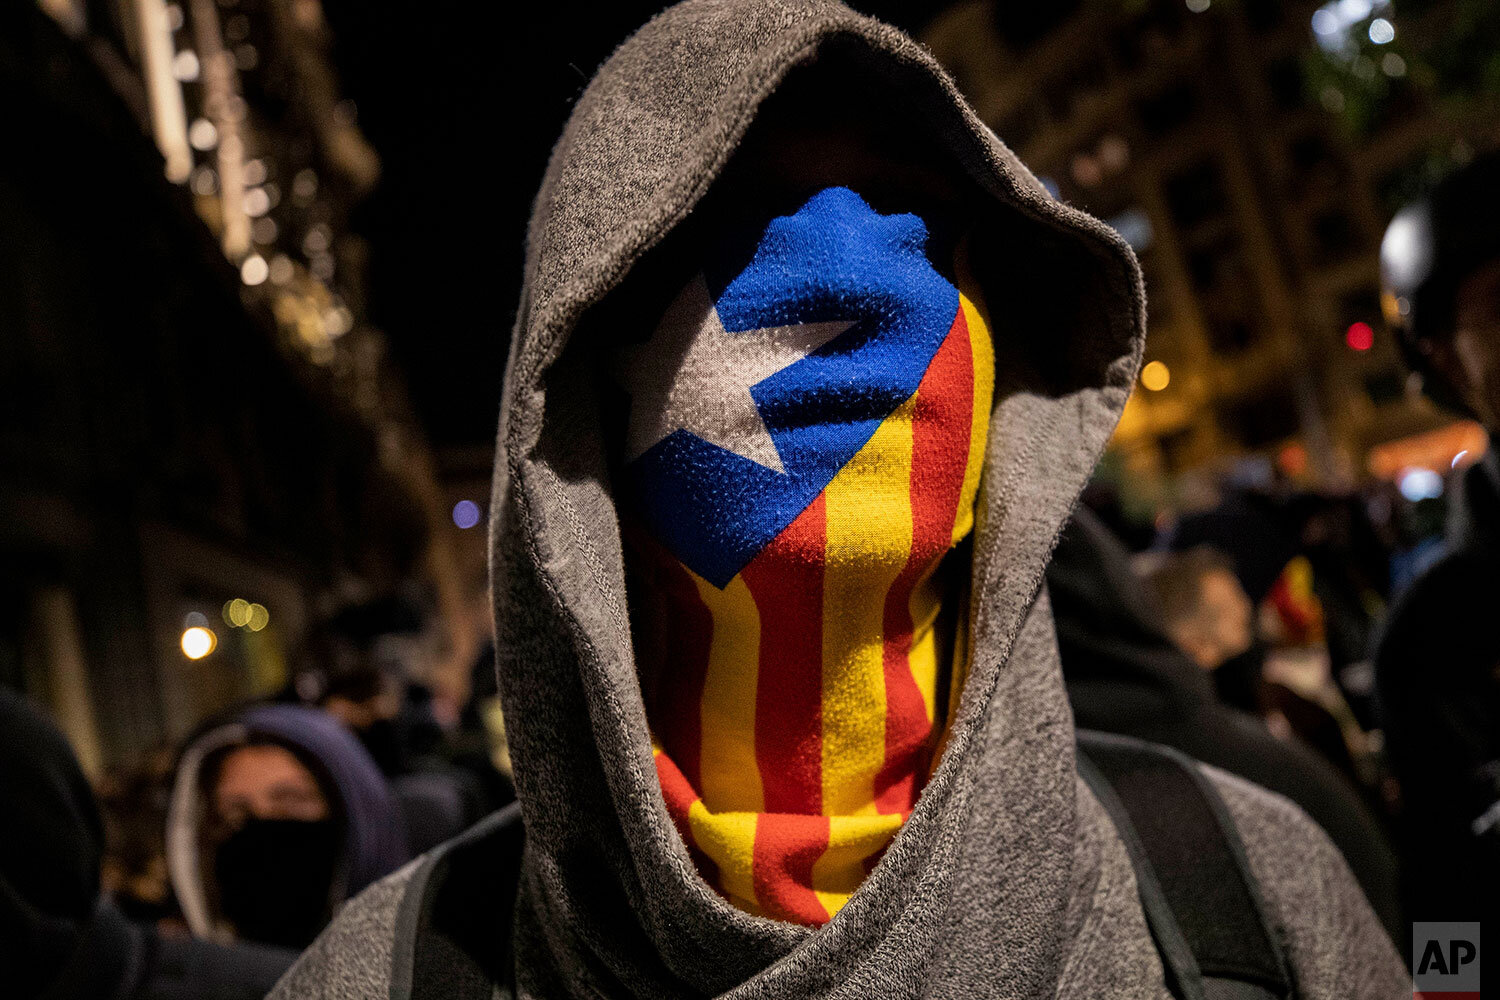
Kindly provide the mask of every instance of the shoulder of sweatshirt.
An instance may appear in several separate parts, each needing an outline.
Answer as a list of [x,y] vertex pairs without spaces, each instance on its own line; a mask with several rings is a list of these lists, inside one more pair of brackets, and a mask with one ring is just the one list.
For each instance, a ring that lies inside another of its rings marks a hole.
[[[1237,828],[1272,923],[1290,963],[1300,1000],[1383,1000],[1410,997],[1411,978],[1342,857],[1322,829],[1289,800],[1221,770],[1201,765],[1223,800]],[[266,1000],[370,1000],[389,997],[399,911],[418,862],[414,862],[357,895],[283,977]]]
[[1413,981],[1345,861],[1323,830],[1290,800],[1219,769],[1200,765],[1222,798],[1235,823],[1266,906],[1267,916],[1283,945],[1300,1000],[1328,1000],[1352,998],[1379,1000],[1410,997]]
[[335,919],[278,982],[266,1000],[384,1000],[389,996],[396,943],[396,926],[408,885],[420,863],[419,859],[365,889],[341,908]]

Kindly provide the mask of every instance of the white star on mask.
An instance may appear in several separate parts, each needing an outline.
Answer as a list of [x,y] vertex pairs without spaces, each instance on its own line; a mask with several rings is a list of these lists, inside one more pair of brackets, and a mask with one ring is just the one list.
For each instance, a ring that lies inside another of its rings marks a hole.
[[633,460],[679,428],[779,473],[785,472],[781,457],[750,392],[752,386],[806,356],[854,325],[852,321],[832,321],[732,332],[725,331],[701,274],[686,286],[669,307],[649,341],[621,351],[620,379],[632,396],[627,438],[627,460]]

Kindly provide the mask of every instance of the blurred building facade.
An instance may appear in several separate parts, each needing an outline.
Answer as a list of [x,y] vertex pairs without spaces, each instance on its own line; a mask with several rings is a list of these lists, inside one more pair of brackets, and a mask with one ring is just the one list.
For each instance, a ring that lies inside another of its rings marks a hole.
[[[379,331],[364,323],[363,247],[350,231],[349,215],[378,178],[379,160],[358,133],[352,106],[340,100],[327,57],[329,40],[317,0],[79,0],[46,0],[6,7],[0,47],[8,126],[23,155],[6,158],[0,211],[6,220],[0,382],[8,413],[0,437],[5,468],[0,554],[6,564],[0,679],[50,703],[89,766],[127,763],[234,701],[276,690],[309,622],[342,603],[416,584],[441,613],[461,600],[444,493]],[[473,651],[446,643],[455,673],[467,670]],[[213,633],[205,654],[185,634],[193,627]]]
[[1464,2],[1360,1],[1344,5],[1274,0],[1062,0],[1051,5],[984,2],[955,5],[929,23],[923,36],[985,119],[1057,195],[1111,222],[1135,247],[1146,271],[1150,314],[1147,367],[1115,442],[1131,482],[1155,482],[1198,467],[1220,474],[1236,456],[1262,455],[1288,475],[1324,485],[1348,485],[1369,474],[1367,455],[1376,444],[1435,428],[1451,420],[1405,391],[1406,373],[1381,323],[1377,265],[1380,240],[1389,215],[1432,173],[1500,141],[1500,94],[1453,102],[1437,93],[1421,55],[1451,29]]

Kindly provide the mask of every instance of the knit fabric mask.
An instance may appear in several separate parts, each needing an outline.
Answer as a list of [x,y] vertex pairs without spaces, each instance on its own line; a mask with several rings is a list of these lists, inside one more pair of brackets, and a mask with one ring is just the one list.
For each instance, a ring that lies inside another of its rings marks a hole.
[[834,187],[763,227],[748,264],[732,275],[698,275],[673,300],[648,342],[625,350],[620,370],[631,399],[622,490],[634,635],[664,801],[703,876],[735,906],[804,925],[825,923],[853,893],[910,813],[938,749],[950,669],[963,670],[962,581],[936,572],[943,557],[970,532],[993,389],[993,344],[979,309],[927,260],[928,227],[915,214],[880,215],[848,188]]

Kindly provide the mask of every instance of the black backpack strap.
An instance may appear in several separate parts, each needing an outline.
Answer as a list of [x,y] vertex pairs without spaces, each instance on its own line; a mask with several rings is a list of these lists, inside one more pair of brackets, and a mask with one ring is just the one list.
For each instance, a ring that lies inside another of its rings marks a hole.
[[1247,1000],[1270,997],[1286,1000],[1294,995],[1289,970],[1278,940],[1265,915],[1264,905],[1228,808],[1192,760],[1172,749],[1127,737],[1080,731],[1078,765],[1082,776],[1111,817],[1132,860],[1147,922],[1159,950],[1173,995],[1181,1000]]
[[397,914],[389,1000],[491,1000],[497,988],[509,988],[513,975],[512,922],[525,836],[518,803],[510,805],[425,855],[410,879]]

